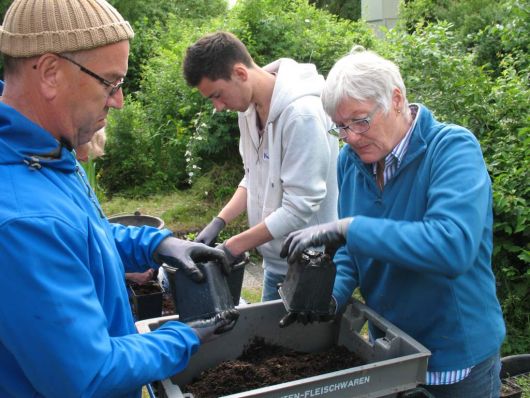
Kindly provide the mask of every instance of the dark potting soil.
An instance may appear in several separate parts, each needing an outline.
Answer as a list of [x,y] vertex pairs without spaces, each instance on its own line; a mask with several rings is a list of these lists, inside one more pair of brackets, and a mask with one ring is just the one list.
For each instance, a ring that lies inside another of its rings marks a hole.
[[266,343],[263,339],[255,338],[238,359],[224,362],[213,368],[203,371],[197,379],[183,388],[184,392],[192,393],[195,398],[213,398],[237,393],[309,377],[358,366],[366,363],[344,347],[334,346],[326,351],[315,353],[302,353],[279,346]]

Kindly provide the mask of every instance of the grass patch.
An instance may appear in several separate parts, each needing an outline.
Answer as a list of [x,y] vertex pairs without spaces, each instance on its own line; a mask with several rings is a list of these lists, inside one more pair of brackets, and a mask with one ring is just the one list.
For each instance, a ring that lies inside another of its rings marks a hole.
[[[116,196],[101,199],[101,204],[107,216],[113,216],[121,214],[131,214],[138,210],[141,214],[159,217],[165,222],[166,227],[174,231],[177,236],[182,237],[186,235],[197,233],[212,220],[232,196],[242,176],[241,165],[226,164],[221,166],[215,166],[206,174],[198,178],[190,189],[176,191],[166,194],[158,194],[137,198],[125,196]],[[220,242],[243,231],[247,228],[246,212],[229,224],[221,233]]]
[[241,292],[241,296],[247,303],[251,304],[258,303],[261,301],[262,289],[260,288],[243,288]]

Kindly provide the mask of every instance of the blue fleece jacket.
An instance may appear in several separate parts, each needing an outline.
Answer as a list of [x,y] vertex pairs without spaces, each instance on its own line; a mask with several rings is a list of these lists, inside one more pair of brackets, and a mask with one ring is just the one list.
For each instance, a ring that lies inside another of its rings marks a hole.
[[152,259],[153,250],[172,232],[149,227],[128,227],[108,223],[80,165],[72,152],[60,146],[51,134],[30,121],[11,107],[0,103],[0,303],[0,397],[124,397],[139,396],[141,385],[154,380],[163,379],[182,370],[200,342],[191,328],[178,322],[168,322],[155,332],[141,335],[136,333],[124,282],[124,271],[144,271],[148,266],[157,268]]
[[[491,266],[492,240],[492,199],[491,184],[477,139],[466,128],[437,122],[429,110],[421,105],[412,134],[407,153],[393,178],[387,183],[382,192],[376,185],[371,166],[363,163],[347,144],[341,149],[338,165],[339,195],[339,218],[355,216],[347,231],[347,244],[338,251],[334,260],[337,267],[334,296],[341,307],[357,285],[369,306],[431,350],[429,372],[462,369],[475,365],[495,353],[503,341],[505,329],[500,306],[496,296],[495,281]],[[376,338],[377,330],[371,328]]]

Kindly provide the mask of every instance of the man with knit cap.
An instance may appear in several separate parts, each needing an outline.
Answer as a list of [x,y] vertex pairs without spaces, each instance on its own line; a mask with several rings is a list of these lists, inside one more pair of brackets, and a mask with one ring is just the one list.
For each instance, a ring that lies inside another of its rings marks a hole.
[[139,272],[158,267],[164,262],[177,267],[196,282],[205,278],[193,261],[216,260],[226,268],[227,262],[223,252],[203,244],[183,241],[172,237],[171,231],[147,227],[128,227],[108,222],[75,156],[75,148],[89,141],[95,132],[105,126],[108,109],[123,107],[122,85],[127,71],[129,41],[134,36],[131,27],[113,7],[103,0],[15,0],[8,10],[0,30],[0,52],[4,54],[5,85],[0,102],[0,268],[0,397],[139,397],[143,384],[168,377],[182,370],[201,342],[211,339],[219,328],[236,321],[237,311],[230,310],[189,326],[178,322],[168,322],[154,332],[141,335],[136,333],[124,282],[124,272]]

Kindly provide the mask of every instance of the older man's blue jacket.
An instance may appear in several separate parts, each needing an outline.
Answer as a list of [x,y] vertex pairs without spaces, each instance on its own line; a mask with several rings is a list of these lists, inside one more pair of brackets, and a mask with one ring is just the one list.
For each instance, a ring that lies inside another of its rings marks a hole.
[[183,369],[200,342],[192,329],[182,323],[168,322],[155,332],[142,335],[136,333],[124,281],[124,272],[144,271],[148,266],[157,267],[152,258],[153,250],[172,232],[149,227],[126,227],[108,222],[73,152],[66,149],[49,133],[12,108],[0,102],[0,397],[125,397],[138,396],[142,384],[165,378]]

